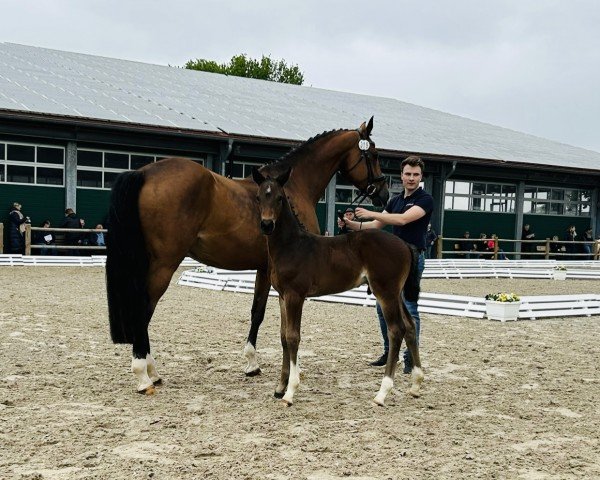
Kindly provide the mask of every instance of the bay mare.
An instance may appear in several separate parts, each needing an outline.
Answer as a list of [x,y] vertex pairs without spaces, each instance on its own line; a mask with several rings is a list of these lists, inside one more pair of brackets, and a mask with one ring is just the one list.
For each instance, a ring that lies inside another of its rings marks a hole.
[[280,380],[275,391],[275,396],[282,399],[288,405],[292,405],[294,394],[300,382],[297,354],[300,340],[300,330],[303,304],[306,298],[343,292],[367,282],[380,304],[387,324],[390,348],[383,380],[374,402],[382,406],[388,393],[392,388],[402,339],[405,338],[413,360],[411,395],[418,397],[423,378],[414,322],[402,299],[403,290],[407,300],[417,302],[420,290],[417,271],[417,253],[415,249],[396,236],[380,230],[366,230],[335,237],[322,237],[303,230],[292,210],[283,187],[289,179],[290,170],[272,178],[263,176],[265,172],[253,170],[253,178],[259,186],[258,196],[261,230],[267,238],[271,282],[279,294],[281,317],[281,339],[283,350],[283,360]]
[[[263,320],[270,287],[266,242],[259,229],[259,216],[256,201],[257,186],[250,178],[234,180],[223,177],[188,159],[170,158],[121,174],[113,186],[110,201],[106,275],[110,330],[113,342],[133,344],[132,370],[137,379],[137,392],[150,394],[154,392],[154,385],[161,383],[151,352],[148,327],[158,301],[166,291],[173,274],[187,255],[210,266],[233,270],[257,269],[250,330],[244,352],[248,361],[245,374],[252,375],[260,372],[256,354],[256,341],[259,328]],[[275,163],[263,166],[260,170],[271,176],[294,166],[294,172],[288,183],[288,190],[300,219],[311,232],[318,233],[319,229],[315,208],[331,178],[339,171],[358,188],[369,193],[374,204],[384,205],[389,196],[385,178],[381,172],[375,145],[369,138],[374,123],[372,117],[368,124],[363,123],[357,130],[341,130],[326,132],[307,141]]]

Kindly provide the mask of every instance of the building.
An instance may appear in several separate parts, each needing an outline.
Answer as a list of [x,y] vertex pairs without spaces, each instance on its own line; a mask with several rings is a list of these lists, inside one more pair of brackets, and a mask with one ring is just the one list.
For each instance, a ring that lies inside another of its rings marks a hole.
[[[563,234],[571,223],[582,233],[590,224],[599,236],[600,153],[594,152],[391,99],[255,80],[0,42],[0,202],[3,222],[13,201],[19,201],[36,226],[47,217],[56,225],[61,223],[65,207],[74,208],[91,226],[105,219],[110,187],[117,173],[138,167],[167,156],[187,156],[218,172],[236,177],[248,176],[251,167],[279,157],[298,144],[319,133],[338,128],[354,128],[374,114],[375,120],[373,135],[392,191],[399,191],[399,162],[409,154],[420,154],[426,162],[425,186],[438,203],[432,225],[447,237],[458,237],[467,229],[475,238],[480,231],[506,238],[519,238],[523,223],[531,223],[539,239]],[[344,208],[357,193],[340,178],[328,191],[335,192],[335,207],[327,209],[325,199],[317,206],[322,230],[333,228],[335,210]]]

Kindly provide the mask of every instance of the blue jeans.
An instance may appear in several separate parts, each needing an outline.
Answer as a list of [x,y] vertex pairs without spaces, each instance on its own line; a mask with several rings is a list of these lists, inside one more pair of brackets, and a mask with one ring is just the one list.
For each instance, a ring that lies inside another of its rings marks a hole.
[[[389,341],[387,333],[387,326],[381,307],[377,301],[376,308],[384,345],[384,353],[389,353]],[[420,329],[420,318],[418,310],[418,302],[404,301],[405,304],[409,312],[415,321],[416,329],[416,336],[417,344],[419,343]],[[425,258],[424,253],[421,253],[418,258],[417,268],[418,272],[418,282],[420,286],[421,277],[425,266]],[[412,360],[411,355],[408,349],[405,349],[403,354],[404,360],[405,368],[412,368]]]

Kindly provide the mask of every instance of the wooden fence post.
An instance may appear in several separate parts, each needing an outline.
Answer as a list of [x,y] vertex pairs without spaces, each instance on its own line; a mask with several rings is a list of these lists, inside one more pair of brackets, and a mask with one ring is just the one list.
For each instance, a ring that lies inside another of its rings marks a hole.
[[436,257],[437,259],[441,259],[442,258],[443,244],[443,237],[440,235],[439,234],[436,244]]
[[547,261],[550,257],[550,239],[548,238],[546,239],[545,248],[545,258]]
[[0,222],[0,254],[3,254],[4,246],[4,242],[3,244],[4,237],[3,232],[4,226],[2,222]]
[[25,224],[25,237],[24,235],[25,241],[25,255],[31,255],[31,225],[29,224]]

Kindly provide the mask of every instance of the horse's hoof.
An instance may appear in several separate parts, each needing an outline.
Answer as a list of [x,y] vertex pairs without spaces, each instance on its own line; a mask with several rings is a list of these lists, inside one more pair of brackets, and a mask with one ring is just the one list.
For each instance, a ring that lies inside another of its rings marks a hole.
[[150,386],[145,388],[146,389],[139,390],[137,391],[139,394],[148,395],[148,396],[153,395],[156,393],[156,390],[153,385]]
[[373,399],[373,404],[374,404],[381,407],[385,407],[385,405],[384,401],[381,401],[376,398]]
[[293,405],[293,401],[282,399],[281,402],[282,405],[286,407],[291,407]]
[[274,397],[278,399],[282,399],[284,395],[285,392],[279,392],[275,391],[274,393]]
[[245,375],[248,377],[252,377],[257,376],[261,374],[261,370],[262,369],[258,368],[257,369],[250,371],[245,372]]
[[160,378],[154,381],[153,382],[154,385],[156,386],[163,385],[163,381],[162,378]]

